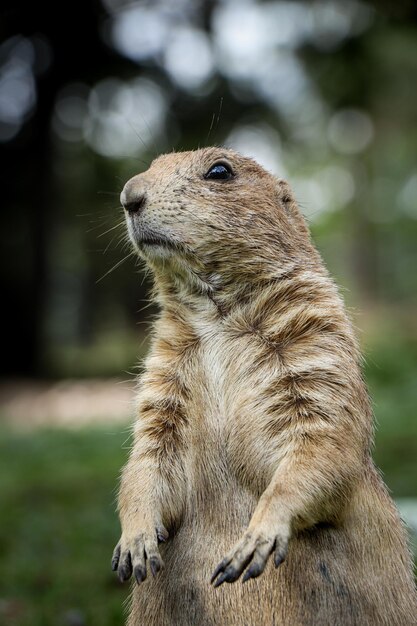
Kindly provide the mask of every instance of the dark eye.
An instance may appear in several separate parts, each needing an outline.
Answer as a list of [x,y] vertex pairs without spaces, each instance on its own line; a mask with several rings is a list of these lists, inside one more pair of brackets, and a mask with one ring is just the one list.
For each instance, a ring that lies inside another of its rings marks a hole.
[[216,180],[227,180],[232,178],[234,174],[231,168],[228,164],[224,163],[216,163],[211,167],[205,175],[205,179]]

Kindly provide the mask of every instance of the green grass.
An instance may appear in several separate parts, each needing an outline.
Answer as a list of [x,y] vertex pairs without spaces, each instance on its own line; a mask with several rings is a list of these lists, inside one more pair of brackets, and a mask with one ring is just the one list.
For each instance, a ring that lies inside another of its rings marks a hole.
[[129,589],[120,584],[110,570],[111,551],[119,536],[118,520],[115,511],[115,493],[119,472],[126,456],[123,445],[128,435],[114,431],[88,430],[77,432],[43,430],[22,434],[4,431],[0,432],[0,490],[2,497],[0,524],[0,624],[34,626],[118,625],[123,623],[123,604]]
[[404,497],[417,497],[417,341],[413,338],[387,332],[380,333],[370,341],[368,349],[369,356],[365,369],[365,374],[373,402],[376,421],[376,437],[374,455],[377,464],[383,471],[385,479],[395,498]]

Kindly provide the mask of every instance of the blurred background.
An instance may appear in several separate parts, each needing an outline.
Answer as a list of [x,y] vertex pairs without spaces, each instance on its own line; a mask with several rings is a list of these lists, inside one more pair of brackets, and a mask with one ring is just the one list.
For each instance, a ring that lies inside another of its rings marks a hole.
[[385,1],[159,0],[136,2],[121,0],[86,0],[24,4],[20,0],[4,3],[0,16],[0,148],[2,155],[1,263],[3,328],[0,400],[0,624],[73,626],[122,624],[127,587],[119,584],[109,569],[110,555],[120,532],[114,503],[119,472],[128,452],[133,379],[147,347],[149,321],[155,311],[147,304],[148,283],[127,244],[119,195],[125,181],[142,170],[161,152],[223,143],[253,157],[273,173],[290,180],[323,257],[339,283],[358,330],[366,359],[365,375],[373,397],[377,422],[375,457],[410,529],[417,526],[417,33],[417,7],[413,0]]

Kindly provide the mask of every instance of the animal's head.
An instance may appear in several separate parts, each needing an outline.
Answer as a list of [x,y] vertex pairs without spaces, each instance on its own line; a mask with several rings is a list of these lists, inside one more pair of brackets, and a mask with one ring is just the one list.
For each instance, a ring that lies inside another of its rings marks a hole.
[[125,209],[129,236],[139,253],[156,272],[189,272],[201,278],[214,289],[223,282],[237,280],[244,275],[257,275],[265,264],[286,267],[289,261],[297,260],[303,249],[310,249],[308,230],[286,182],[277,179],[252,160],[233,151],[221,148],[207,148],[196,151],[166,154],[156,159],[147,171],[134,177],[126,183],[121,195],[121,201]]

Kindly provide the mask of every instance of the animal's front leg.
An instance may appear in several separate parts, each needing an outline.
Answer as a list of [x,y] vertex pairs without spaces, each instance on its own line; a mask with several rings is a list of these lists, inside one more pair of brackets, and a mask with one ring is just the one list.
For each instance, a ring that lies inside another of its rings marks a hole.
[[112,562],[112,569],[118,572],[119,579],[123,582],[129,579],[133,574],[138,584],[146,580],[149,569],[154,577],[164,565],[159,551],[158,543],[166,541],[168,537],[168,532],[165,525],[168,524],[172,511],[170,504],[169,494],[171,487],[161,469],[160,464],[150,457],[150,444],[143,432],[135,444],[128,462],[124,469],[120,486],[119,507],[122,532],[121,537],[113,553]]
[[241,538],[215,569],[211,581],[217,587],[225,582],[234,582],[244,573],[242,580],[246,581],[250,578],[255,578],[263,572],[270,555],[274,552],[274,563],[277,568],[285,559],[291,534],[291,526],[289,516],[285,514],[285,510],[277,506],[278,502],[268,505],[261,499],[246,531]]
[[[285,559],[289,542],[296,531],[312,527],[321,521],[332,522],[340,520],[351,489],[361,469],[361,447],[355,439],[353,429],[343,427],[339,423],[319,425],[313,414],[311,422],[298,432],[287,437],[285,446],[286,454],[279,462],[268,486],[260,498],[249,525],[243,536],[213,572],[212,581],[216,587],[225,582],[235,582],[244,572],[243,581],[259,576],[264,570],[269,557],[274,551],[274,560],[276,567]],[[349,440],[351,445],[349,457],[345,454],[343,444]]]
[[122,534],[113,554],[112,569],[117,571],[121,581],[128,580],[133,574],[138,584],[147,578],[148,569],[155,576],[164,565],[159,550],[157,543],[168,539],[168,529],[179,523],[182,513],[185,490],[185,478],[183,468],[185,451],[184,432],[185,414],[179,396],[159,397],[153,392],[145,389],[139,404],[139,415],[135,430],[135,441],[128,462],[123,470],[119,496],[119,510]]
[[159,552],[158,543],[165,542],[168,538],[168,533],[165,527],[160,523],[149,520],[147,523],[142,517],[138,516],[135,524],[132,524],[124,528],[120,539],[114,550],[112,560],[112,569],[118,572],[119,579],[123,582],[129,579],[133,573],[138,584],[144,581],[147,576],[148,566],[153,576],[156,576],[163,566],[163,562]]

